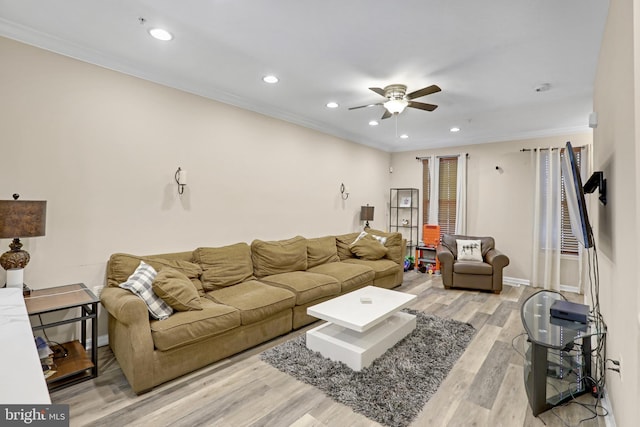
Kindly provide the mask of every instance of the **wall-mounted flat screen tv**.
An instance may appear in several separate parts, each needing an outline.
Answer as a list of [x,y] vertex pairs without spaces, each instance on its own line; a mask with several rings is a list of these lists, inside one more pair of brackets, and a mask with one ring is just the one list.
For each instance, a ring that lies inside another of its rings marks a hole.
[[565,191],[572,232],[576,238],[585,248],[589,248],[593,247],[593,237],[586,207],[584,192],[580,172],[573,149],[570,142],[567,141],[562,163],[562,170],[565,187]]

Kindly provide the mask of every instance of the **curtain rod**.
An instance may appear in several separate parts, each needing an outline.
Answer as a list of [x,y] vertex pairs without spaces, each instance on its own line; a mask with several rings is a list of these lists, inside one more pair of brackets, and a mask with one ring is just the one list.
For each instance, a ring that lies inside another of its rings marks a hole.
[[[458,154],[454,155],[439,155],[435,157],[437,158],[448,158],[459,157],[460,155],[461,154]],[[421,161],[426,159],[430,159],[431,156],[427,156],[419,157],[420,156],[416,157],[416,160]],[[469,153],[464,153],[466,157],[469,157]]]
[[[550,148],[539,148],[540,151],[553,150],[559,149],[563,149],[566,147],[552,147]],[[533,151],[535,152],[539,149],[537,148],[530,149],[526,148],[524,148],[518,151],[523,152],[528,152]],[[575,146],[572,148],[584,148],[588,146],[584,145],[582,146]]]

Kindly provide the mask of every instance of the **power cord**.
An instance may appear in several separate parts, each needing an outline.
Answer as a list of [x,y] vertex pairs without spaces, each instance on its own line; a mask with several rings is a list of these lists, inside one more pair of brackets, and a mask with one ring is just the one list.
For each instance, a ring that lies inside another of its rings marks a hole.
[[[46,328],[43,328],[42,331],[45,337],[47,343],[54,353],[53,356],[53,360],[58,359],[66,357],[70,354],[67,349],[63,344],[50,340],[46,332]],[[41,314],[38,314],[38,318],[40,322],[40,326],[44,324],[42,320]]]

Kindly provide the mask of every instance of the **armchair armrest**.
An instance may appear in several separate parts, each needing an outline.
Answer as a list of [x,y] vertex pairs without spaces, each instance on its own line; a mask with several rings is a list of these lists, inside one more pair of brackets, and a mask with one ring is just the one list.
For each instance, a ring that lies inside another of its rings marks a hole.
[[493,279],[492,288],[494,292],[498,293],[502,290],[503,278],[503,269],[508,265],[510,261],[508,257],[495,249],[490,249],[485,256],[485,261],[493,266]]
[[447,288],[451,287],[453,282],[453,266],[455,257],[451,251],[444,245],[441,244],[436,247],[436,255],[441,264],[440,268],[443,285]]
[[485,256],[485,261],[490,264],[495,268],[501,269],[509,265],[510,261],[508,257],[499,251],[495,249],[490,249]]

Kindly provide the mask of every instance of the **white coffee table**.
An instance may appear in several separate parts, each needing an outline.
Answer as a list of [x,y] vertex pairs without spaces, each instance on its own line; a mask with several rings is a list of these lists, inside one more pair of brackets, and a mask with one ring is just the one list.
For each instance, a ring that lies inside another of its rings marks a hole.
[[416,325],[416,316],[400,311],[416,299],[416,296],[373,286],[369,286],[307,308],[307,314],[329,322],[310,330],[306,334],[306,342],[309,349],[320,352],[323,356],[336,361],[341,361],[355,371],[359,371],[368,366],[386,351],[415,329]]

